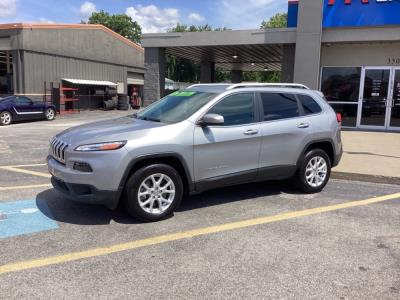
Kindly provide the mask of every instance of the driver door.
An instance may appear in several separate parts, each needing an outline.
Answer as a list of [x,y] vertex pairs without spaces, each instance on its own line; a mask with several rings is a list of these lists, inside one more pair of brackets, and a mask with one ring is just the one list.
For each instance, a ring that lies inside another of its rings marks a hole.
[[26,97],[17,97],[15,100],[15,104],[14,108],[16,113],[19,117],[21,119],[27,120],[30,119],[34,119],[39,118],[43,116],[43,109],[40,107],[34,104],[34,102],[30,99]]
[[204,126],[196,125],[194,135],[194,164],[196,187],[199,190],[214,188],[220,186],[232,185],[251,181],[255,179],[257,174],[261,144],[260,122],[258,124],[258,111],[254,93],[246,92],[227,96],[210,109],[207,113],[218,114],[224,116],[224,124]]

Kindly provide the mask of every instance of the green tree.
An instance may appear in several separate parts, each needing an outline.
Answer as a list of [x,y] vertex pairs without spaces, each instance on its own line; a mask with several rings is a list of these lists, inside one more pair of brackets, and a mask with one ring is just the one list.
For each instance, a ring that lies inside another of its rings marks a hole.
[[174,27],[167,30],[167,32],[185,32],[189,31],[188,26],[183,24],[177,23],[178,24]]
[[268,20],[266,21],[267,20],[262,21],[260,28],[260,29],[275,28],[283,28],[287,27],[287,20],[288,16],[287,13],[277,13]]
[[243,72],[242,79],[243,81],[252,82],[280,82],[281,78],[281,72],[277,71],[249,71],[247,72]]
[[124,14],[117,14],[111,15],[107,12],[102,10],[99,12],[94,12],[90,17],[88,21],[89,24],[100,24],[105,26],[128,39],[136,43],[140,43],[141,36],[142,32],[141,31],[141,26],[137,22],[132,20],[128,15]]
[[[167,30],[169,32],[194,32],[209,31],[213,31],[213,30],[212,26],[208,24],[196,26],[197,25],[193,25],[189,26],[184,24],[177,23],[177,25]],[[224,29],[225,27],[223,28],[218,28],[214,30],[216,31],[220,31]]]

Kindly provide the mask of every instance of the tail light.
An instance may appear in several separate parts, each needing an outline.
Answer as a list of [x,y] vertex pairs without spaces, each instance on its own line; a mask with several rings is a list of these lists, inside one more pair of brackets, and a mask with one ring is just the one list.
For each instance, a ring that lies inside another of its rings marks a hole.
[[342,114],[341,113],[337,113],[336,115],[337,121],[338,123],[342,123]]

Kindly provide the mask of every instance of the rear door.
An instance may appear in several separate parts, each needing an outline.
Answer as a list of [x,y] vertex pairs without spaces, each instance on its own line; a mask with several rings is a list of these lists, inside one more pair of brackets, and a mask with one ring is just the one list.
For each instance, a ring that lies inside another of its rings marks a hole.
[[256,178],[260,151],[261,147],[261,135],[258,114],[258,110],[255,99],[255,94],[251,92],[245,92],[227,96],[210,109],[207,113],[215,113],[223,116],[225,121],[223,125],[203,126],[196,126],[194,134],[194,161],[195,179],[202,190],[201,184],[205,184],[207,189],[213,186],[235,184],[242,182],[250,181]]
[[260,159],[260,166],[259,179],[277,179],[289,176],[296,170],[297,161],[307,141],[307,137],[310,133],[310,122],[309,117],[304,115],[303,110],[296,95],[292,93],[270,92],[260,92],[259,97],[263,121],[261,124],[262,141]]

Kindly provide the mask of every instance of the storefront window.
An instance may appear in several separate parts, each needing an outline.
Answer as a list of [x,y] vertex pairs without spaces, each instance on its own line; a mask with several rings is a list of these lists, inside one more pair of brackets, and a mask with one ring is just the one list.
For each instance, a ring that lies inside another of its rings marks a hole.
[[350,104],[336,104],[330,103],[330,104],[335,111],[336,113],[340,113],[342,116],[342,125],[346,127],[355,127],[357,122],[357,115],[358,105]]
[[323,67],[322,71],[321,86],[321,90],[324,94],[328,102],[336,112],[342,114],[342,125],[346,127],[355,127],[357,124],[357,115],[361,76],[361,67]]
[[325,96],[328,102],[358,102],[360,85],[361,71],[361,67],[324,67],[322,71],[321,89]]

